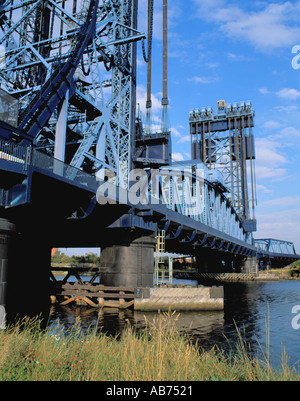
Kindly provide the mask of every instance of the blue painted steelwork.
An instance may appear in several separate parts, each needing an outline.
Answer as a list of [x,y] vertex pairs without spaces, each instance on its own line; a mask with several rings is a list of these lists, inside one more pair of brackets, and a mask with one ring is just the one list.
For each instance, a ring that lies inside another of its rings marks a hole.
[[77,41],[71,50],[71,54],[66,63],[62,66],[59,64],[49,78],[41,88],[27,107],[22,113],[20,117],[20,121],[18,128],[23,134],[26,140],[25,143],[33,141],[49,120],[54,111],[63,101],[68,90],[70,98],[75,92],[74,74],[90,41],[95,35],[95,30],[99,0],[91,0],[85,23],[81,27],[77,35]]
[[286,255],[298,257],[294,244],[292,242],[274,239],[269,238],[271,239],[255,239],[254,243],[256,248],[257,248],[257,252],[262,254],[266,253],[273,257]]
[[[117,194],[116,205],[109,209],[115,219],[107,227],[119,229],[136,227],[150,234],[158,229],[164,229],[170,247],[188,249],[206,248],[217,252],[246,256],[278,254],[271,248],[257,250],[252,241],[251,230],[247,230],[232,203],[225,194],[226,188],[220,176],[201,164],[199,160],[184,164],[161,167],[157,170],[159,177],[157,202],[134,204],[128,200],[131,167],[136,156],[134,144],[136,138],[135,85],[136,42],[146,37],[136,29],[137,1],[102,0],[80,1],[81,11],[64,7],[70,2],[38,1],[5,2],[0,10],[1,28],[3,32],[0,43],[7,47],[5,68],[0,68],[0,85],[12,96],[17,99],[20,109],[17,129],[5,121],[0,123],[0,136],[5,140],[0,143],[0,172],[3,178],[0,194],[0,206],[7,211],[29,205],[34,199],[36,176],[43,177],[55,187],[67,187],[84,198],[85,207],[74,199],[71,207],[83,210],[82,214],[73,213],[70,219],[88,219],[98,212],[102,219],[102,226],[106,227],[97,202],[99,187],[95,174],[103,167],[116,174],[113,183]],[[65,128],[65,160],[60,161],[53,158],[57,137],[55,130]],[[63,102],[67,110],[64,123],[57,128]],[[147,183],[151,192],[154,187],[153,176]],[[13,15],[15,11],[18,18],[7,20],[7,15]],[[196,173],[197,168],[204,171],[200,178]],[[111,72],[111,80],[106,77],[107,72]],[[106,98],[106,90],[111,92]],[[291,254],[292,259],[298,255]]]

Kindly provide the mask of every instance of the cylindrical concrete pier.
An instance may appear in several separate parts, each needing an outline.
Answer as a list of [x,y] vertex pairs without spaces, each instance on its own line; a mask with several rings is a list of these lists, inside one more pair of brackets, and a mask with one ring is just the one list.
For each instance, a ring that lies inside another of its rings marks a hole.
[[32,230],[23,229],[15,235],[11,243],[11,248],[9,252],[9,262],[7,294],[7,311],[9,321],[22,318],[26,316],[32,318],[39,316],[41,320],[48,318],[50,307],[50,283],[49,274],[51,262],[51,248],[45,227],[32,223],[31,226]]
[[8,269],[9,251],[9,247],[13,236],[15,232],[15,228],[14,224],[9,221],[5,219],[0,218],[0,329],[5,329],[6,325],[6,315],[7,293],[7,283]]
[[101,248],[101,281],[103,285],[117,287],[121,286],[137,288],[138,287],[153,287],[154,261],[154,256],[155,242],[154,238],[149,236],[150,237],[143,237],[130,241],[130,239],[124,239],[120,244],[107,247]]

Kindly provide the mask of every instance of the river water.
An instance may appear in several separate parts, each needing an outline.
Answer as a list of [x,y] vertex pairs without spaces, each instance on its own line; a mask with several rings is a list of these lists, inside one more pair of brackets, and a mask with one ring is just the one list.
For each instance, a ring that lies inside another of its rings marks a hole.
[[[210,350],[215,344],[226,352],[234,348],[239,338],[238,331],[254,353],[259,353],[261,357],[268,356],[271,364],[274,368],[280,367],[283,356],[289,365],[300,371],[300,326],[300,286],[300,281],[288,280],[286,281],[277,281],[230,283],[224,284],[225,304],[224,311],[204,312],[181,312],[178,317],[176,323],[179,330],[187,333],[197,340],[201,347]],[[85,330],[89,327],[96,327],[109,335],[115,335],[121,332],[128,323],[140,330],[144,328],[146,324],[145,317],[152,322],[157,313],[145,313],[129,310],[121,310],[109,308],[95,309],[88,307],[68,306],[70,307],[52,306],[49,324],[51,330],[69,330],[80,317],[80,327]],[[294,312],[297,311],[297,305],[299,305],[299,320]],[[180,283],[197,284],[186,281],[180,280]],[[174,280],[174,285],[178,281]]]

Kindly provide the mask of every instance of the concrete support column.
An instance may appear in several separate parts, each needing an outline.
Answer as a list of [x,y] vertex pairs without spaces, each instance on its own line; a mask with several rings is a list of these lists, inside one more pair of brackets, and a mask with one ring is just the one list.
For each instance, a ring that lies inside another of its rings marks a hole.
[[6,325],[7,301],[7,281],[8,271],[9,249],[13,234],[15,233],[15,227],[12,223],[5,219],[0,218],[0,329],[5,329]]
[[101,248],[101,283],[107,286],[121,286],[137,288],[138,287],[153,287],[154,261],[155,238],[148,236],[150,237],[142,237],[131,241],[129,238],[121,240],[123,241],[118,241],[118,245],[114,245],[107,247]]
[[254,257],[247,257],[247,258],[243,264],[241,269],[243,273],[256,273],[257,275],[258,270],[257,263],[257,259]]

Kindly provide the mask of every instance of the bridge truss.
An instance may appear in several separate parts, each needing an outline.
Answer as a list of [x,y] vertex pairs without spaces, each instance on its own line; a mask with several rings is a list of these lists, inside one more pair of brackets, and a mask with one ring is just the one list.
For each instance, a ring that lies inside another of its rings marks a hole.
[[[5,56],[0,67],[0,87],[19,100],[18,133],[22,132],[22,144],[33,144],[49,154],[78,168],[93,172],[104,166],[116,172],[118,180],[116,184],[126,188],[131,157],[131,151],[135,117],[135,80],[136,68],[135,41],[145,39],[145,35],[137,31],[137,1],[104,0],[90,1],[85,0],[43,1],[19,1],[9,0],[0,2],[0,46],[5,49]],[[21,141],[15,133],[11,139]]]

